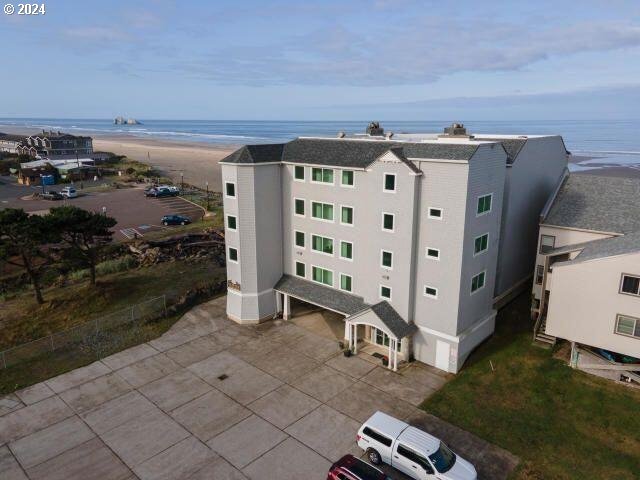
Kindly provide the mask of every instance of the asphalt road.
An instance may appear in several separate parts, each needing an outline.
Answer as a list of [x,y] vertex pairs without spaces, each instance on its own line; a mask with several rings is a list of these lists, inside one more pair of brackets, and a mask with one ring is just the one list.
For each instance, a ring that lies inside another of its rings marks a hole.
[[[46,212],[49,208],[66,204],[77,206],[84,209],[96,212],[102,212],[106,207],[106,214],[115,218],[118,222],[114,229],[116,233],[115,240],[124,240],[135,236],[143,237],[146,232],[170,227],[163,227],[160,222],[162,216],[168,214],[178,214],[188,216],[193,222],[198,220],[205,214],[203,209],[179,197],[155,198],[148,198],[144,196],[143,188],[139,187],[115,190],[107,192],[80,192],[78,198],[58,201],[49,201],[38,199],[23,200],[22,198],[40,190],[42,187],[31,187],[18,185],[13,182],[7,182],[7,177],[0,177],[0,208],[21,208],[28,212],[37,213]],[[57,185],[50,189],[61,190],[61,186]]]

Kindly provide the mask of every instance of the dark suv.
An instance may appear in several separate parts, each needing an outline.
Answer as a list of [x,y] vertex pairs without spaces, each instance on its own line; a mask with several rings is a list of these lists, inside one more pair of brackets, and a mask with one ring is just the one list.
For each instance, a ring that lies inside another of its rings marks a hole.
[[361,460],[351,455],[346,455],[332,465],[328,474],[327,480],[393,480],[380,470]]
[[152,197],[157,198],[164,197],[179,196],[179,190],[174,190],[164,187],[158,188],[153,188],[144,192],[147,197]]
[[188,217],[180,215],[164,215],[161,220],[162,225],[186,225],[191,223],[191,219]]

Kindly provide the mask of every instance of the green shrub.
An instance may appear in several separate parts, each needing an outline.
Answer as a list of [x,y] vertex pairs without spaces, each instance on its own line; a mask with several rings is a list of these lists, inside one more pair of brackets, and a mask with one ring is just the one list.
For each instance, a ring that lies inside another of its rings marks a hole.
[[125,255],[125,256],[112,260],[108,260],[97,265],[96,270],[97,275],[105,275],[125,271],[136,267],[137,263],[136,259],[130,255]]

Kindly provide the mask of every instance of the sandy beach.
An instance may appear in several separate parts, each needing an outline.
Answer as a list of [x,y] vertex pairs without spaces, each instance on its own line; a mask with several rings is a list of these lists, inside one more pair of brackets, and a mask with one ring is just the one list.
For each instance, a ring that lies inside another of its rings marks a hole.
[[[141,138],[130,135],[102,135],[92,134],[94,151],[104,151],[126,156],[132,159],[149,164],[161,171],[166,176],[172,178],[175,182],[179,182],[183,174],[185,182],[205,189],[206,182],[209,182],[209,188],[213,191],[221,191],[221,174],[219,161],[240,146],[232,145],[219,145],[201,142],[178,142],[148,138]],[[0,125],[0,132],[26,135],[37,134],[39,130]]]

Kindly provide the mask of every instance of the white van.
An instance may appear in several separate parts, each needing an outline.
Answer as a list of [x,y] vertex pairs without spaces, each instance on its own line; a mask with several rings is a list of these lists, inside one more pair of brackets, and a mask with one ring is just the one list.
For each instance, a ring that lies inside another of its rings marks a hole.
[[433,479],[450,480],[477,480],[477,473],[472,464],[455,454],[439,439],[388,415],[378,411],[371,416],[360,428],[357,437],[357,443],[359,447],[366,451],[368,459],[375,464],[386,463],[400,471],[417,480],[429,480]]
[[78,195],[76,189],[73,187],[64,187],[60,192],[63,197],[70,198],[76,198]]

